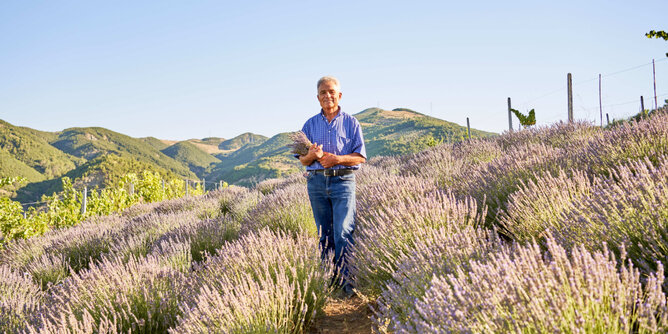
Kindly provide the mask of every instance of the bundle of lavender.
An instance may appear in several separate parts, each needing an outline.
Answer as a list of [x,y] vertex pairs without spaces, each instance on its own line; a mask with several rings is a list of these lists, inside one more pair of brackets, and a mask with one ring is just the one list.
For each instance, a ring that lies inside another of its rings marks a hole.
[[291,133],[289,137],[294,143],[286,145],[291,148],[291,153],[301,155],[307,155],[310,147],[312,146],[312,144],[303,131],[296,131],[298,132]]

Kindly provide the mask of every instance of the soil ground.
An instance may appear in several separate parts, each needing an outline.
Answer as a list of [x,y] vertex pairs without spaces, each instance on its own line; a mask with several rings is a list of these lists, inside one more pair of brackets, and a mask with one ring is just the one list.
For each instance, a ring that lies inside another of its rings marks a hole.
[[339,334],[346,333],[363,334],[372,333],[372,324],[371,317],[372,313],[369,307],[369,302],[359,297],[355,296],[350,298],[330,297],[324,309],[324,313],[317,317],[314,323],[307,332],[310,334],[321,334],[334,333]]

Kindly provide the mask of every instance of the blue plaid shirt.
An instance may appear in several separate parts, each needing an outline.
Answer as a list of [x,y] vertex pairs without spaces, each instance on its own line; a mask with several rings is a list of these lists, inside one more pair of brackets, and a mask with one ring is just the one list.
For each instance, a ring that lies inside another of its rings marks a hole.
[[[366,159],[366,151],[360,124],[354,117],[344,112],[339,107],[339,112],[332,122],[328,122],[322,111],[316,115],[307,120],[302,129],[310,141],[323,146],[323,151],[339,155],[345,155],[353,153],[358,153]],[[314,161],[311,165],[307,166],[305,170],[325,169],[318,161]],[[350,167],[341,165],[336,165],[331,169],[359,169],[359,165]]]

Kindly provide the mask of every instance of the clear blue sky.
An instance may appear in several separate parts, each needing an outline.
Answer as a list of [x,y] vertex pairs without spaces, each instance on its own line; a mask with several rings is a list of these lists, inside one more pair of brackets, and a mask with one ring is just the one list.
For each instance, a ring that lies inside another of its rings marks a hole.
[[523,111],[536,108],[538,124],[548,124],[566,117],[566,73],[573,73],[575,117],[598,122],[598,73],[603,74],[603,112],[615,117],[626,117],[639,111],[639,96],[644,94],[647,107],[652,105],[652,58],[656,59],[657,90],[660,106],[668,96],[668,42],[643,37],[648,30],[667,30],[668,1],[562,1],[457,1],[336,1],[322,2],[300,1],[144,1],[13,1],[0,4],[0,118],[14,124],[53,132],[76,126],[100,126],[136,137],[152,136],[164,139],[201,138],[211,136],[229,138],[248,131],[268,136],[300,129],[304,121],[319,110],[314,82],[322,75],[335,75],[342,81],[342,108],[351,114],[375,106],[387,109],[403,107],[464,125],[469,116],[472,127],[497,132],[507,130],[506,97],[513,98],[513,106]]

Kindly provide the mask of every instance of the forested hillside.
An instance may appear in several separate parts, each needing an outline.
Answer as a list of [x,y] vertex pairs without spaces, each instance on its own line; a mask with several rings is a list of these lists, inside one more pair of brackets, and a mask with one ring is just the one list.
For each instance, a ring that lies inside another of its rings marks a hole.
[[[0,122],[0,177],[23,177],[25,182],[3,188],[0,195],[13,197],[22,202],[38,201],[41,196],[62,190],[62,176],[73,180],[75,187],[103,187],[114,183],[122,176],[140,169],[154,171],[167,178],[204,179],[212,183],[224,182],[248,186],[252,186],[265,179],[291,174],[303,168],[289,153],[286,146],[290,141],[286,132],[269,138],[248,132],[230,139],[214,137],[187,140],[178,142],[149,137],[135,138],[106,129],[97,127],[65,129],[59,132],[45,132]],[[383,110],[371,107],[355,115],[362,125],[369,157],[413,153],[438,144],[459,142],[467,138],[466,128],[455,124],[424,115],[408,109]],[[471,133],[472,138],[481,138],[495,135],[472,128]],[[302,124],[296,124],[295,130],[299,130]]]

